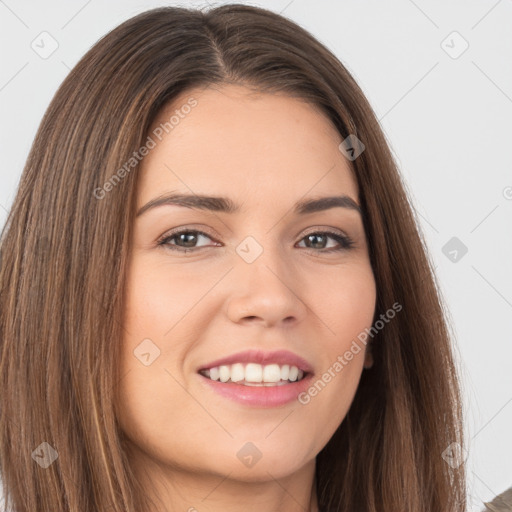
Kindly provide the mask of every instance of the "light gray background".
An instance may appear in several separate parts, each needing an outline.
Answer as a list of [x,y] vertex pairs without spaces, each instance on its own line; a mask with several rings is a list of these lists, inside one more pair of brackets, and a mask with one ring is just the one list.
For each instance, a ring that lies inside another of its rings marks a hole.
[[[464,385],[467,430],[469,443],[468,474],[471,510],[481,510],[483,502],[512,485],[512,348],[511,339],[512,317],[512,156],[510,150],[512,142],[512,0],[458,1],[393,0],[384,2],[347,0],[337,1],[280,0],[252,2],[285,15],[309,30],[338,56],[358,81],[373,106],[388,137],[405,178],[436,267],[441,289],[452,315]],[[117,0],[108,3],[97,0],[35,1],[0,0],[0,106],[1,110],[0,225],[4,224],[32,141],[43,114],[59,84],[84,53],[105,33],[135,14],[170,2]],[[30,45],[51,50],[50,36],[39,35],[46,30],[59,46],[49,58],[41,58]],[[459,249],[454,263],[453,247],[442,248],[455,236],[469,250],[463,257]],[[205,2],[190,2],[173,5],[205,6]]]

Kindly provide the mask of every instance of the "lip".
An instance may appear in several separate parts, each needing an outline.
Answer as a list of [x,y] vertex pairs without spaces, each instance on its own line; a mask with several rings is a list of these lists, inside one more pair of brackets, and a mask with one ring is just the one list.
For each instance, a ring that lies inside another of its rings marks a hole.
[[[313,368],[305,359],[287,350],[268,351],[254,350],[246,350],[208,363],[198,368],[197,371],[202,383],[208,391],[213,391],[222,396],[236,402],[246,405],[265,408],[281,406],[296,400],[299,394],[304,391],[310,386],[313,376]],[[249,363],[251,362],[263,365],[274,364],[295,366],[304,372],[304,376],[301,380],[278,386],[247,386],[238,383],[214,381],[198,372],[213,367],[238,363]]]
[[224,397],[241,404],[256,407],[267,408],[285,405],[298,399],[298,395],[306,390],[311,384],[313,376],[312,374],[305,375],[302,380],[278,386],[246,386],[241,384],[229,382],[224,383],[212,380],[200,374],[198,374],[207,391],[211,390]]
[[254,350],[246,350],[208,363],[198,368],[198,372],[209,368],[237,363],[249,363],[251,362],[263,365],[274,364],[296,366],[305,373],[312,374],[313,370],[312,366],[303,358],[287,350],[268,351]]

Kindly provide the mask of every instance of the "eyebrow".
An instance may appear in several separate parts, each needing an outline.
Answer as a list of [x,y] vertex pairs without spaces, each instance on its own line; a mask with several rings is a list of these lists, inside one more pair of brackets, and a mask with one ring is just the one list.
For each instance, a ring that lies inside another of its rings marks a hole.
[[[136,215],[138,217],[150,210],[165,205],[173,205],[193,209],[232,214],[239,212],[241,207],[230,199],[225,197],[193,194],[169,193],[157,197],[151,200],[139,209]],[[357,211],[362,216],[361,208],[351,197],[344,195],[308,199],[297,202],[294,207],[294,213],[302,215],[309,214],[330,209],[336,207],[340,207]]]

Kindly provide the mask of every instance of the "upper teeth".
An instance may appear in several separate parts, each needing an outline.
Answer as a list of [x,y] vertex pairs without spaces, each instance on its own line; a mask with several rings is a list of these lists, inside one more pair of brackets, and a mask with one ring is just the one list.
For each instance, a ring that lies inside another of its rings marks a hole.
[[304,372],[295,366],[273,364],[262,366],[264,365],[253,363],[249,363],[245,365],[241,363],[236,363],[231,365],[223,365],[202,371],[203,374],[213,380],[219,380],[222,382],[238,382],[243,381],[251,383],[258,383],[262,382],[275,383],[281,380],[297,381],[303,378]]

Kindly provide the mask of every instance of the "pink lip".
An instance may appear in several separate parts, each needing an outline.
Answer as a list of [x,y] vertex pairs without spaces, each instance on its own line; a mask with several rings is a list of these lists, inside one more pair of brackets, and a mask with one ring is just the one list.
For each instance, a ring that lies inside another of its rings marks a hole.
[[270,364],[274,364],[296,366],[305,373],[312,373],[313,370],[310,364],[303,358],[287,350],[280,350],[271,352],[267,352],[259,350],[246,350],[248,351],[239,352],[226,357],[213,361],[198,368],[198,371],[215,367],[237,363],[247,363],[251,362],[263,365]]
[[300,393],[305,392],[310,385],[313,377],[312,374],[307,374],[302,380],[279,386],[246,386],[236,383],[224,383],[212,380],[200,374],[198,375],[206,387],[225,397],[242,404],[266,408],[284,405],[290,402],[297,400]]
[[237,363],[247,363],[251,362],[263,365],[274,364],[295,366],[304,372],[304,376],[302,380],[278,386],[247,386],[237,383],[224,383],[212,380],[200,374],[201,381],[210,389],[223,396],[242,404],[261,407],[272,407],[286,404],[297,399],[299,394],[309,388],[313,375],[313,368],[305,359],[287,350],[281,350],[270,352],[258,350],[246,350],[211,362],[198,368],[198,372],[205,369]]

